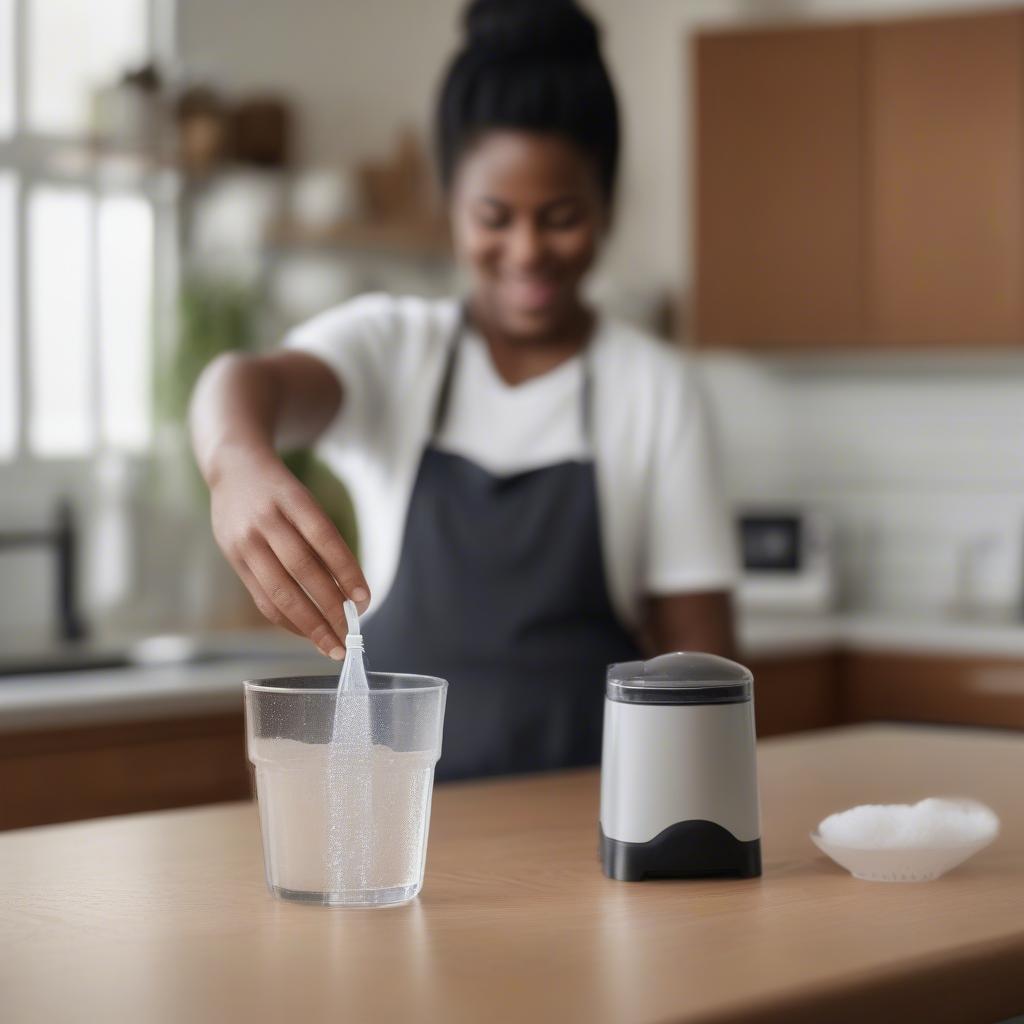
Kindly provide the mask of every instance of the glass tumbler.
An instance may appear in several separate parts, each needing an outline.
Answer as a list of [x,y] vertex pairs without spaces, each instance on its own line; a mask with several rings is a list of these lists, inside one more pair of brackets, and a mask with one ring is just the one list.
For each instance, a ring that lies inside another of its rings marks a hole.
[[338,693],[338,677],[326,675],[246,681],[244,685],[248,758],[253,764],[268,887],[279,898],[331,906],[385,906],[405,902],[417,896],[423,882],[434,769],[440,755],[447,682],[436,677],[368,672],[368,692]]

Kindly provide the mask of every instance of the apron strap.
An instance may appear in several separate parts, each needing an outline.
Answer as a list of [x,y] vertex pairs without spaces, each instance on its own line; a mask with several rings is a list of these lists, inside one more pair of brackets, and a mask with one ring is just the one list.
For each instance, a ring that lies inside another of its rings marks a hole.
[[581,355],[581,396],[580,409],[582,436],[588,448],[593,449],[592,418],[592,390],[591,343],[589,339]]
[[459,342],[468,321],[468,311],[466,302],[460,302],[453,327],[446,345],[445,364],[435,401],[431,424],[431,440],[438,435],[446,417]]
[[[431,438],[435,438],[444,424],[447,412],[460,342],[469,321],[467,302],[460,302],[455,322],[446,346],[445,363],[435,402],[431,423]],[[590,352],[592,346],[589,341],[581,353],[581,390],[580,413],[582,434],[588,446],[592,446],[592,372]]]

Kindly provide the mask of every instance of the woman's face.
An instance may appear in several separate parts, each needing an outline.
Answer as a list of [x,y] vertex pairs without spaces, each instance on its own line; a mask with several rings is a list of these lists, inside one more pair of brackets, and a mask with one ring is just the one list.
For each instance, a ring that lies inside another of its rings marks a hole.
[[460,158],[452,188],[450,210],[456,255],[471,273],[474,304],[493,326],[514,341],[536,341],[552,336],[571,323],[580,311],[579,286],[594,259],[608,221],[608,212],[592,162],[570,142],[556,136],[509,130],[488,132]]

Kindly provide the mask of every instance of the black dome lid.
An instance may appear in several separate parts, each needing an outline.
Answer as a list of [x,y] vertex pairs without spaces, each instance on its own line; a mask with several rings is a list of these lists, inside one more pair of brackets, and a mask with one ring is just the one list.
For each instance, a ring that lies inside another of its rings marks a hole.
[[606,694],[609,699],[620,702],[647,704],[715,704],[751,701],[753,674],[743,665],[715,655],[699,652],[673,652],[645,661],[624,662],[611,665],[607,673]]

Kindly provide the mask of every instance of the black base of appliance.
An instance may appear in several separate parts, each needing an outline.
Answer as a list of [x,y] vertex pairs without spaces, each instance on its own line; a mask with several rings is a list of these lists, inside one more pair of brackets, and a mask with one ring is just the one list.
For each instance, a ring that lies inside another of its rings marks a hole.
[[740,841],[721,825],[705,820],[688,820],[669,826],[650,841],[643,843],[627,842],[608,838],[599,827],[602,865],[605,875],[616,880],[639,881],[646,878],[759,877],[762,872],[760,839]]

